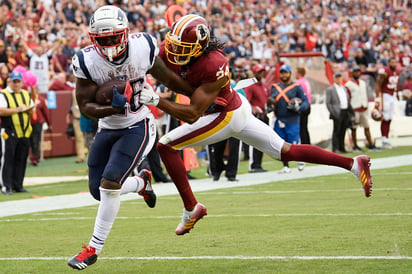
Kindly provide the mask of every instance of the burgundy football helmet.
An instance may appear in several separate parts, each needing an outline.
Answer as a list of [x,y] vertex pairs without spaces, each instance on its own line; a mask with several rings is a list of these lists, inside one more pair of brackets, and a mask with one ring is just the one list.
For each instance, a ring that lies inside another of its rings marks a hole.
[[90,20],[89,28],[90,27],[89,36],[98,54],[104,58],[109,59],[109,61],[113,61],[113,59],[121,55],[125,52],[128,40],[129,33],[128,20],[126,15],[119,7],[107,5],[108,6],[103,6],[96,10]]
[[188,63],[193,56],[195,58],[201,55],[208,45],[210,37],[210,32],[209,27],[205,19],[197,15],[191,14],[182,17],[172,25],[171,30],[166,34],[165,51],[168,61],[173,64],[178,65],[184,65]]

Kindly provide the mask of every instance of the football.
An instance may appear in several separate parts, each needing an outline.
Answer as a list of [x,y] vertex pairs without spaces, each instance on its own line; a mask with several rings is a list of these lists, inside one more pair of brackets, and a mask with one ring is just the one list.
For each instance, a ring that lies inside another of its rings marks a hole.
[[120,94],[124,94],[125,88],[127,81],[123,80],[110,80],[99,87],[96,93],[96,97],[95,100],[97,104],[104,105],[110,105],[112,100],[113,94],[113,89],[115,86]]
[[377,102],[376,102],[374,107],[371,112],[371,118],[376,121],[381,121],[383,117],[383,113],[382,112],[379,108],[380,104]]
[[379,109],[375,108],[371,111],[371,116],[374,121],[381,121],[383,117],[383,115],[381,111]]
[[298,105],[302,104],[302,99],[298,97],[296,97],[292,98],[289,102],[290,106],[291,105],[300,104]]

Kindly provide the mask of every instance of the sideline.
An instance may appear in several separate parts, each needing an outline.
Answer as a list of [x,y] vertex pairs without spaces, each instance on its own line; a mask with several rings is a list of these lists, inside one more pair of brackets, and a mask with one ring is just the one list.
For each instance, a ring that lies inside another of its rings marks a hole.
[[[211,178],[198,180],[192,180],[190,183],[194,192],[198,192],[216,189],[221,189],[261,184],[273,182],[290,180],[346,173],[347,171],[343,169],[330,166],[318,165],[308,167],[302,172],[298,172],[297,169],[292,169],[292,173],[286,174],[279,174],[275,171],[256,174],[250,173],[237,175],[239,182],[233,182],[223,181],[213,182]],[[79,194],[62,195],[46,197],[42,198],[0,202],[0,217],[4,217],[39,212],[89,206],[99,204],[87,193],[77,193]],[[412,165],[412,154],[385,158],[371,159],[371,164],[372,176],[374,170]],[[173,183],[161,183],[152,185],[158,196],[174,195],[178,193]],[[135,194],[130,193],[121,197],[121,201],[140,199],[141,197]],[[359,193],[364,193],[357,180],[353,178],[353,186],[359,186]]]

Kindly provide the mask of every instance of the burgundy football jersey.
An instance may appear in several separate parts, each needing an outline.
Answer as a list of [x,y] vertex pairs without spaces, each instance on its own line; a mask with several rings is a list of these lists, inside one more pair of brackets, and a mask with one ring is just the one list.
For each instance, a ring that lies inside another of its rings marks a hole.
[[[214,82],[227,75],[230,79],[229,68],[229,64],[226,58],[219,51],[213,51],[208,54],[201,55],[194,64],[181,66],[168,63],[163,44],[159,48],[159,55],[170,69],[187,81],[191,86],[196,88],[203,84],[203,83]],[[223,87],[218,95],[218,99],[223,98],[228,105],[224,108],[219,107],[215,108],[211,107],[207,112],[209,113],[221,111],[230,111],[238,108],[241,104],[241,100],[238,94],[230,86],[230,80],[224,87]]]
[[385,74],[386,76],[381,87],[382,94],[383,93],[387,93],[393,95],[396,90],[396,87],[399,79],[400,71],[397,70],[397,69],[394,71],[388,67],[384,67],[380,69],[379,69],[378,73],[381,74]]

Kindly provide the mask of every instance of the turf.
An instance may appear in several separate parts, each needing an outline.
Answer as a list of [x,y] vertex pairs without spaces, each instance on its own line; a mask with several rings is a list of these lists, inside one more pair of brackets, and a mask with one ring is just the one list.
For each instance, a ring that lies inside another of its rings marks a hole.
[[[180,219],[182,204],[179,196],[160,196],[156,209],[148,209],[142,199],[122,202],[120,212],[98,262],[84,271],[95,273],[412,273],[412,267],[412,212],[410,179],[412,171],[411,166],[374,170],[374,189],[372,198],[365,198],[358,184],[352,175],[348,174],[275,182],[260,185],[214,190],[197,193],[197,199],[207,205],[209,215],[199,222],[190,234],[176,237],[174,230]],[[88,243],[92,232],[97,206],[54,211],[0,218],[1,234],[0,265],[3,273],[65,273],[72,271],[66,264],[67,259],[81,250],[81,243]],[[88,187],[85,181],[29,187],[30,191],[51,195],[78,192]],[[376,153],[376,157],[382,157],[411,154],[411,147]],[[264,168],[276,170],[278,163],[265,158]],[[10,199],[19,199],[25,197],[16,194],[6,197]],[[204,177],[204,170],[200,168],[197,174]],[[242,161],[241,169],[248,167]]]

